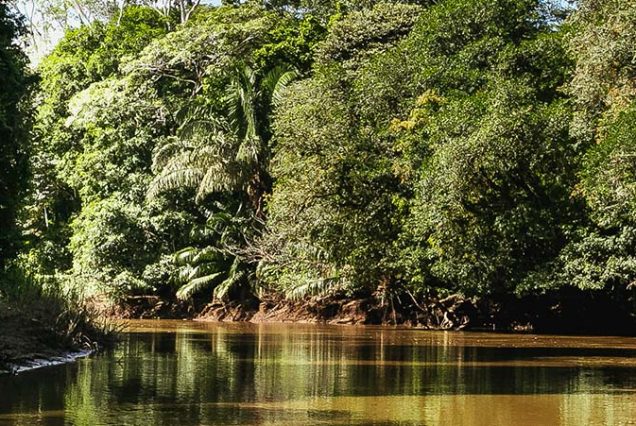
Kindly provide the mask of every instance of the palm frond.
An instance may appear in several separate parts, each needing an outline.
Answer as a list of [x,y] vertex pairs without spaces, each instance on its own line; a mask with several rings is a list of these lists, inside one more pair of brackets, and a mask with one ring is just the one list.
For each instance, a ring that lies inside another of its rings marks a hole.
[[253,164],[257,164],[263,149],[262,142],[260,138],[256,136],[246,137],[242,142],[239,147],[238,151],[236,155],[236,161],[240,163],[244,164],[248,167]]
[[227,171],[228,167],[210,167],[200,182],[196,196],[196,202],[200,204],[207,195],[217,192],[231,192],[243,189],[244,183],[245,183],[241,173],[231,173]]
[[182,266],[192,263],[199,250],[193,247],[188,247],[181,250],[174,254],[174,259],[176,264]]
[[153,153],[152,162],[152,171],[156,173],[160,172],[178,153],[186,152],[191,148],[187,142],[178,138],[170,138],[168,142],[156,148]]
[[216,263],[220,263],[223,261],[221,251],[217,248],[213,246],[208,246],[208,247],[201,249],[197,251],[195,256],[191,260],[191,262],[196,264],[205,262],[210,263],[214,262]]
[[278,107],[281,103],[283,99],[285,91],[291,83],[299,77],[300,73],[295,69],[288,69],[284,67],[277,67],[269,73],[264,79],[264,85],[267,87],[272,107]]
[[147,193],[147,199],[155,199],[163,192],[180,188],[189,187],[195,188],[199,185],[204,175],[204,173],[199,169],[187,168],[172,170],[155,177],[151,183]]
[[190,298],[196,294],[206,289],[211,287],[217,279],[223,275],[223,272],[218,272],[213,274],[212,274],[193,279],[179,289],[176,294],[177,298],[181,300],[185,300]]
[[219,266],[215,263],[199,263],[201,264],[189,265],[183,268],[183,281],[187,283],[193,280],[212,274],[216,274],[219,270]]
[[242,263],[240,259],[236,257],[228,271],[228,275],[226,279],[217,286],[214,289],[213,293],[215,298],[221,300],[226,299],[229,294],[236,286],[240,285],[246,276],[245,272],[242,269]]
[[241,119],[241,91],[242,89],[239,82],[235,79],[233,79],[226,88],[223,100],[226,109],[230,127],[235,130],[236,133],[240,133]]
[[197,135],[201,135],[221,133],[225,133],[229,128],[228,124],[222,118],[213,116],[204,116],[188,117],[185,122],[181,124],[177,131],[178,136],[183,139],[191,139]]
[[228,224],[232,221],[233,217],[230,213],[224,211],[220,211],[210,215],[207,220],[207,226],[214,229],[219,230],[220,226],[223,226]]
[[257,129],[258,127],[255,108],[258,97],[258,93],[256,88],[257,78],[256,72],[250,67],[245,64],[236,68],[235,73],[231,82],[226,89],[226,94],[224,99],[230,120],[230,124],[237,135],[242,139],[254,137],[258,135]]
[[[172,143],[160,152],[156,153],[156,163],[162,166],[158,175],[153,179],[148,192],[148,199],[155,198],[161,192],[184,187],[198,188],[197,202],[201,202],[207,194],[217,192],[241,190],[247,173],[243,173],[243,168],[232,159],[236,154],[239,143],[234,135],[217,131],[207,136],[206,140],[197,139],[187,144]],[[176,152],[168,159],[164,158],[174,151]]]
[[340,285],[341,280],[337,278],[306,278],[306,279],[299,281],[299,283],[286,291],[285,295],[288,299],[297,301],[305,298],[309,296],[323,295],[336,288]]

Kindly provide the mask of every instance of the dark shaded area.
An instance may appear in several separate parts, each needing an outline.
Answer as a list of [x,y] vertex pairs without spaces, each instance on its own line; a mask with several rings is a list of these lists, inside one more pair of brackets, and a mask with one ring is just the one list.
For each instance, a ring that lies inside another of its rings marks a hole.
[[571,287],[543,294],[520,297],[509,295],[467,298],[457,294],[443,298],[431,295],[416,297],[405,291],[395,293],[389,298],[383,300],[374,295],[352,297],[348,295],[336,293],[330,295],[306,298],[298,301],[289,300],[276,293],[263,295],[261,300],[247,300],[240,302],[206,304],[203,297],[190,302],[162,299],[158,297],[132,297],[125,299],[119,306],[107,308],[104,313],[114,318],[145,319],[197,318],[215,321],[287,322],[305,322],[341,324],[398,325],[437,330],[482,330],[569,334],[616,335],[636,336],[636,318],[633,312],[634,297],[632,291],[617,292],[585,291]]

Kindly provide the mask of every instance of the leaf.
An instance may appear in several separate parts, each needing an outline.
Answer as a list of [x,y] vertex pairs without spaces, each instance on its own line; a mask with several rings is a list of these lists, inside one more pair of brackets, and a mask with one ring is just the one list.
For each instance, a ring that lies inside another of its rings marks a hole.
[[215,281],[218,278],[224,274],[224,272],[220,272],[208,275],[190,280],[187,284],[183,286],[177,291],[176,295],[178,299],[183,300],[189,299],[189,298],[211,286]]

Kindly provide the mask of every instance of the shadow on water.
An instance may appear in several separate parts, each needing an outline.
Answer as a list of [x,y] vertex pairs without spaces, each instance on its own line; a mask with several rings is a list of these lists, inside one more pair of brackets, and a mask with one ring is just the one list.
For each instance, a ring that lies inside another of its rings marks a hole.
[[134,323],[115,350],[72,364],[0,379],[0,424],[86,425],[313,424],[616,424],[636,419],[636,339],[427,332],[387,328],[284,325],[216,324],[162,321]]

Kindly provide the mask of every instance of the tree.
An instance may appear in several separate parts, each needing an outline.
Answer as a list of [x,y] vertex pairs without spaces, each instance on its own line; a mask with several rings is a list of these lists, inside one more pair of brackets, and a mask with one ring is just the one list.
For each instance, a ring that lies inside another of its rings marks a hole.
[[5,2],[0,7],[0,141],[0,206],[0,272],[4,271],[7,261],[15,255],[20,239],[20,233],[16,225],[16,217],[21,198],[24,194],[28,173],[27,161],[28,157],[27,130],[29,119],[28,110],[24,102],[28,94],[31,81],[27,69],[27,58],[18,46],[17,39],[25,33],[21,19],[14,15]]
[[561,257],[562,272],[558,278],[583,289],[603,290],[617,301],[616,305],[624,307],[628,297],[632,296],[636,277],[635,239],[636,219],[634,162],[636,130],[633,123],[636,116],[636,73],[633,66],[633,58],[636,53],[636,1],[582,1],[570,21],[575,31],[570,41],[570,49],[576,60],[576,67],[569,89],[575,109],[575,117],[571,125],[571,131],[577,138],[577,146],[583,157],[576,194],[585,204],[588,221],[579,228]]
[[[399,232],[394,199],[404,188],[391,172],[390,145],[381,131],[375,131],[374,122],[359,109],[361,104],[377,94],[377,85],[362,92],[360,87],[370,78],[367,70],[383,52],[389,51],[405,37],[416,22],[422,9],[416,6],[382,3],[371,9],[352,13],[335,23],[325,41],[319,45],[312,77],[292,85],[277,114],[274,124],[274,156],[272,162],[274,189],[268,205],[268,232],[261,241],[262,271],[273,285],[297,296],[304,291],[348,286],[365,291],[372,291],[391,277],[393,271],[387,261],[394,240]],[[377,103],[377,116],[390,117],[394,110]],[[393,74],[386,84],[392,86],[400,85]]]
[[[137,292],[175,295],[173,286],[184,287],[178,296],[189,297],[200,287],[186,285],[205,269],[196,264],[210,262],[206,256],[173,255],[184,250],[219,253],[215,262],[218,288],[231,295],[233,288],[244,288],[255,268],[234,249],[240,248],[262,220],[264,194],[268,191],[269,125],[271,102],[293,75],[286,70],[306,66],[314,41],[320,34],[319,26],[311,20],[267,11],[253,4],[235,8],[201,7],[195,18],[168,33],[164,18],[149,7],[127,6],[121,16],[68,31],[65,37],[41,65],[43,91],[37,119],[37,151],[33,199],[29,201],[28,224],[34,241],[28,257],[31,269],[45,275],[64,273],[118,297]],[[200,179],[194,183],[169,184],[146,198],[154,173],[169,181],[186,168],[181,177]],[[227,214],[231,217],[209,230],[214,217]],[[196,198],[193,186],[201,188]]]
[[[210,221],[219,216],[226,218],[221,231],[216,224],[212,233],[225,236],[219,240],[212,236],[207,242],[199,241],[200,247],[189,247],[178,253],[176,259],[182,266],[183,276],[188,278],[178,295],[190,296],[197,290],[216,283],[216,297],[226,296],[232,289],[249,287],[253,274],[253,267],[239,252],[254,235],[264,217],[264,196],[270,189],[269,165],[271,132],[270,128],[271,112],[290,81],[297,76],[297,72],[265,58],[280,60],[278,49],[266,37],[267,49],[256,44],[253,49],[256,64],[250,65],[241,60],[225,68],[223,81],[226,86],[218,89],[222,94],[220,104],[203,107],[194,102],[173,139],[155,151],[153,166],[157,174],[148,192],[151,199],[163,193],[186,187],[197,188],[196,202],[207,206],[214,199],[220,207],[212,209],[207,224],[201,228],[208,228]],[[226,193],[239,202],[228,203]],[[264,65],[260,72],[253,67],[260,63]],[[241,297],[245,298],[246,292],[242,291]],[[217,246],[224,240],[224,247]],[[230,238],[234,245],[227,243]],[[223,202],[218,204],[219,196]]]
[[580,2],[579,9],[571,16],[570,23],[573,27],[573,35],[570,41],[570,49],[576,60],[576,69],[568,89],[577,108],[573,128],[582,143],[591,144],[596,129],[603,126],[602,120],[606,117],[615,117],[622,111],[628,108],[634,97],[634,73],[629,65],[630,57],[634,50],[633,46],[636,39],[636,29],[634,25],[635,3],[631,1],[612,1],[604,2],[585,0]]
[[563,45],[563,35],[538,13],[541,3],[536,1],[448,1],[431,8],[411,40],[412,47],[420,46],[421,55],[416,55],[416,78],[423,93],[406,120],[393,123],[398,135],[406,136],[398,145],[412,160],[399,163],[408,176],[417,176],[411,217],[407,220],[404,251],[417,260],[407,267],[422,283],[471,294],[535,293],[556,285],[548,276],[554,272],[554,263],[575,224],[581,220],[580,206],[569,197],[575,183],[577,159],[568,135],[569,109],[559,89],[566,81],[569,64]]
[[[278,66],[261,78],[248,65],[242,65],[235,70],[226,91],[225,98],[227,117],[214,118],[209,111],[193,110],[180,128],[176,144],[165,145],[155,156],[154,164],[159,173],[150,190],[150,197],[164,191],[187,186],[197,186],[197,201],[201,202],[210,194],[217,192],[238,192],[246,195],[257,218],[263,215],[263,197],[268,190],[269,177],[267,173],[269,157],[269,113],[287,85],[297,74],[293,71],[286,71]],[[178,152],[174,157],[165,154]]]
[[446,0],[421,10],[416,23],[417,9],[412,6],[380,4],[370,10],[350,14],[334,27],[319,51],[314,77],[293,87],[275,123],[276,149],[273,161],[274,189],[269,208],[269,234],[264,243],[268,262],[280,272],[272,279],[292,284],[312,280],[367,292],[403,285],[419,291],[463,291],[467,293],[505,293],[540,284],[568,239],[569,226],[580,220],[579,207],[569,196],[575,182],[576,159],[568,135],[569,110],[558,88],[565,84],[569,62],[563,47],[563,33],[541,13],[541,2],[526,0]]
[[[42,61],[38,69],[41,77],[32,141],[33,154],[29,162],[33,173],[22,220],[30,242],[29,269],[40,274],[48,275],[71,268],[73,262],[68,247],[72,232],[68,225],[82,208],[82,204],[112,194],[115,185],[122,182],[120,171],[139,172],[125,167],[118,168],[111,163],[122,158],[120,148],[129,154],[134,151],[133,144],[142,145],[139,134],[135,135],[139,122],[135,122],[133,127],[122,124],[118,133],[110,122],[121,124],[124,118],[139,118],[113,99],[125,92],[126,85],[113,82],[119,74],[119,67],[124,57],[141,51],[148,42],[166,33],[162,17],[152,10],[136,7],[129,7],[118,24],[114,18],[108,23],[95,22],[90,25],[68,31],[52,53]],[[138,157],[132,156],[125,159],[128,165],[144,163]],[[117,140],[119,136],[126,137],[127,144]],[[83,120],[87,113],[96,121]],[[99,83],[110,78],[109,83]],[[107,111],[110,106],[115,110]]]
[[92,26],[97,22],[105,23],[111,22],[118,26],[123,22],[126,10],[135,7],[143,7],[146,11],[151,12],[161,19],[165,30],[172,30],[177,23],[186,24],[201,4],[201,0],[35,0],[11,0],[22,15],[26,17],[26,21],[29,31],[31,55],[37,59],[41,56],[49,53],[51,49],[55,47],[52,42],[58,42],[58,34],[73,29]]

